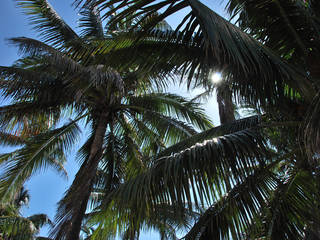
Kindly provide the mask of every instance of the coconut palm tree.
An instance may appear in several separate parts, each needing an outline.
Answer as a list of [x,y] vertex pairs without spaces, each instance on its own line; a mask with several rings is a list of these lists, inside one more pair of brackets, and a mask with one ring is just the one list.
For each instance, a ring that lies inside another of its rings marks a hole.
[[[150,156],[160,151],[166,147],[196,133],[192,125],[202,130],[207,129],[211,124],[197,103],[188,101],[176,95],[163,93],[161,89],[165,83],[161,71],[141,71],[139,64],[132,64],[124,61],[119,64],[114,46],[123,39],[121,31],[105,31],[97,9],[89,6],[81,12],[80,25],[83,29],[79,35],[61,19],[46,0],[17,0],[18,5],[22,7],[30,17],[31,22],[40,33],[42,41],[23,37],[11,39],[11,43],[18,45],[24,57],[19,59],[13,67],[0,67],[2,96],[11,100],[10,104],[0,108],[1,113],[0,122],[4,143],[22,146],[16,150],[1,156],[1,162],[5,167],[5,172],[1,175],[0,195],[2,199],[7,199],[30,177],[41,169],[52,166],[63,172],[65,153],[77,140],[81,133],[78,123],[82,121],[89,130],[86,142],[79,150],[78,157],[81,166],[71,186],[59,203],[55,227],[52,232],[54,239],[79,239],[79,235],[90,197],[96,185],[101,179],[97,176],[101,168],[104,173],[105,189],[106,193],[114,191],[120,183],[137,174],[147,167],[151,160]],[[33,130],[28,136],[22,134],[31,125]],[[104,46],[104,51],[95,51],[97,46]],[[144,63],[149,60],[139,59]]]
[[20,240],[40,239],[44,239],[40,237],[35,236],[39,233],[41,227],[47,224],[51,224],[50,219],[45,214],[41,214],[33,215],[29,217],[22,217],[20,211],[22,206],[28,205],[29,199],[30,197],[28,191],[22,187],[17,193],[13,199],[9,202],[1,202],[0,215],[0,233],[1,239],[9,240],[14,239]]
[[[137,45],[136,49],[156,52],[149,57],[158,57],[155,68],[164,61],[170,62],[177,69],[182,69],[182,75],[187,76],[188,84],[202,84],[206,87],[211,84],[204,80],[210,69],[222,71],[233,98],[257,108],[265,116],[245,119],[210,130],[192,137],[161,152],[149,169],[130,181],[125,183],[108,197],[117,199],[116,204],[123,207],[123,217],[126,209],[135,210],[140,215],[162,202],[189,206],[206,204],[207,210],[198,220],[184,238],[189,239],[311,239],[318,235],[319,211],[318,201],[319,197],[318,175],[319,129],[318,120],[319,99],[318,88],[319,69],[318,65],[320,37],[319,5],[317,1],[287,0],[268,1],[230,0],[227,6],[228,10],[238,21],[237,26],[227,21],[196,0],[152,1],[134,1],[103,0],[98,2],[100,9],[105,11],[105,17],[113,16],[111,23],[115,24],[121,20],[133,14],[144,19],[160,10],[160,14],[144,27],[145,38],[140,36],[136,41],[140,43],[147,42],[150,37],[159,34],[150,29],[158,22],[184,8],[190,7],[190,13],[183,19],[175,31],[160,34],[163,41],[151,44]],[[108,212],[108,205],[101,210],[100,225],[108,225],[108,219],[103,220],[103,211]],[[79,0],[75,3],[92,4],[91,0],[83,1]],[[165,46],[159,54],[155,47]],[[167,74],[172,68],[162,71]],[[131,191],[134,185],[137,191]]]

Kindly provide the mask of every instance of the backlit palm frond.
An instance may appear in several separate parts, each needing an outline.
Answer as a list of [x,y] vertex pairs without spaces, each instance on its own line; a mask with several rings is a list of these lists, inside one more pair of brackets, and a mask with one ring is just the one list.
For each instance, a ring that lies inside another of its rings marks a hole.
[[147,110],[146,109],[133,107],[133,109],[128,105],[128,117],[130,120],[132,130],[137,129],[135,130],[136,134],[132,134],[134,141],[135,142],[140,145],[141,149],[145,154],[148,147],[151,151],[146,155],[150,155],[152,151],[156,155],[160,150],[165,148],[165,146],[171,145],[181,140],[191,136],[198,132],[190,125],[173,117],[167,116],[155,111]]
[[290,58],[291,55],[301,59],[309,54],[310,48],[312,48],[311,52],[319,51],[319,41],[315,40],[320,36],[320,22],[314,17],[316,9],[313,8],[311,3],[309,6],[303,1],[275,1],[259,0],[254,2],[245,0],[236,1],[230,0],[227,7],[229,13],[237,20],[241,28],[249,32],[257,38],[286,58]]
[[[49,123],[54,124],[59,120],[61,112],[67,107],[72,106],[74,95],[69,93],[75,92],[64,82],[64,76],[59,72],[45,63],[43,63],[43,58],[32,59],[32,64],[23,68],[17,66],[13,67],[0,67],[0,74],[2,78],[0,81],[1,96],[14,103],[14,104],[1,107],[2,117],[7,119],[8,122],[15,117],[21,120],[25,115],[25,119],[31,120],[37,116],[41,116],[46,115]],[[38,124],[35,120],[32,124]],[[64,89],[64,92],[59,90]]]
[[232,186],[242,181],[256,168],[257,164],[264,164],[264,157],[266,153],[263,142],[256,132],[248,130],[244,130],[238,132],[209,140],[191,147],[174,155],[158,159],[150,169],[123,184],[119,189],[109,196],[116,201],[118,207],[134,209],[138,214],[151,207],[156,203],[169,202],[175,204],[187,204],[192,208],[194,202],[196,205],[208,203],[212,198],[220,193],[225,192],[226,185]]
[[[98,3],[102,9],[110,7],[111,4],[119,3],[117,7],[106,12],[105,17],[109,17],[117,10],[117,14],[113,21],[117,22],[124,18],[135,10],[137,15],[145,14],[147,17],[165,6],[165,10],[158,17],[159,21],[183,8],[189,6],[192,10],[181,23],[178,28],[181,32],[177,32],[179,36],[176,41],[189,42],[198,43],[206,57],[206,64],[217,70],[223,71],[226,75],[231,74],[233,82],[233,92],[238,96],[240,95],[256,105],[259,101],[262,105],[267,101],[273,102],[276,99],[284,95],[283,89],[284,83],[287,83],[306,98],[311,100],[314,93],[313,89],[308,81],[300,81],[304,76],[291,68],[275,54],[259,42],[240,30],[235,26],[221,17],[197,0],[164,1],[164,0],[159,2],[151,1],[132,1],[128,2],[118,1],[102,1]],[[195,72],[199,71],[199,63],[194,63],[188,65],[187,72]]]
[[[1,121],[2,127],[9,127],[13,131],[14,126],[26,128],[30,130],[33,128],[36,132],[36,126],[40,127],[40,122],[44,124],[48,128],[57,123],[61,116],[61,112],[66,106],[70,106],[72,103],[68,94],[70,91],[63,82],[62,79],[57,78],[56,73],[52,74],[50,70],[46,70],[26,69],[14,67],[0,67],[0,73],[3,78],[0,82],[1,95],[11,101],[15,101],[15,103],[13,104],[1,107]],[[63,88],[66,91],[59,91]],[[22,134],[21,130],[18,135]]]
[[[118,121],[121,123],[121,127],[123,132],[124,140],[128,145],[124,148],[130,149],[126,147],[131,147],[130,151],[130,155],[133,154],[131,157],[127,156],[129,161],[129,159],[134,160],[135,156],[138,161],[137,169],[134,170],[139,170],[140,168],[144,168],[145,163],[142,160],[144,154],[148,155],[158,151],[160,149],[164,147],[165,145],[163,137],[157,128],[160,124],[157,123],[155,127],[150,121],[144,121],[142,116],[134,111],[127,111],[130,113],[123,117]],[[145,114],[152,114],[145,112]]]
[[261,117],[259,116],[251,116],[253,117],[249,117],[241,119],[231,123],[226,124],[216,127],[210,129],[197,134],[169,147],[160,152],[157,156],[159,158],[165,156],[169,156],[173,154],[177,153],[181,151],[206,140],[209,140],[215,137],[218,137],[224,135],[230,134],[247,129],[258,127],[261,122]]
[[265,207],[268,199],[277,185],[277,179],[270,169],[274,164],[272,163],[271,165],[263,167],[257,169],[243,181],[237,184],[228,192],[218,200],[202,214],[184,238],[185,239],[240,239],[248,226],[252,221],[252,219],[260,213],[262,207]]
[[157,132],[153,131],[143,123],[134,119],[128,120],[124,114],[118,117],[119,129],[118,136],[122,136],[122,149],[124,154],[122,156],[124,160],[125,171],[124,178],[126,179],[131,177],[129,176],[135,176],[139,173],[146,168],[146,164],[145,159],[147,155],[159,148],[164,147],[164,143]]
[[17,100],[22,100],[26,101],[31,99],[33,95],[39,95],[40,91],[45,91],[48,87],[53,91],[55,90],[51,88],[55,88],[58,84],[60,88],[63,86],[61,81],[56,81],[53,75],[45,71],[41,72],[35,70],[29,69],[25,69],[17,67],[0,67],[0,74],[2,78],[0,82],[0,88],[2,91],[1,93],[2,97]]
[[157,111],[162,113],[162,114],[174,116],[181,120],[183,119],[187,122],[197,127],[202,130],[206,130],[208,128],[212,126],[209,120],[205,115],[200,107],[200,104],[196,102],[188,101],[181,97],[174,94],[162,93],[150,93],[152,94],[141,95],[143,96],[131,97],[129,99],[129,108],[134,108],[134,106],[140,107],[142,111],[144,107],[146,110]]
[[34,26],[34,28],[46,42],[51,44],[54,46],[62,46],[66,45],[69,41],[78,40],[79,38],[69,25],[64,21],[52,7],[47,0],[15,0],[18,6],[22,8],[25,14],[29,16],[29,20]]
[[156,112],[149,111],[145,111],[145,113],[142,118],[144,123],[149,123],[152,127],[153,131],[159,133],[160,138],[158,139],[163,139],[162,141],[166,146],[174,144],[179,142],[180,141],[197,133],[196,129],[182,121],[180,121],[175,118],[163,115]]
[[[36,106],[40,101],[42,106],[50,107],[56,107],[63,106],[63,103],[66,104],[71,100],[62,94],[59,90],[65,86],[61,79],[56,79],[55,75],[49,72],[27,69],[12,67],[0,67],[0,76],[4,78],[0,80],[1,96],[10,100],[11,101],[20,101],[21,105],[24,101],[26,103],[32,101]],[[56,101],[61,97],[65,101]]]
[[165,203],[161,203],[156,205],[152,211],[150,211],[150,215],[144,221],[143,225],[145,229],[154,229],[159,233],[161,238],[166,239],[171,239],[176,240],[178,239],[177,234],[178,236],[179,231],[182,231],[191,227],[193,222],[198,218],[199,215],[200,214],[194,211],[191,211],[183,206],[172,205]]
[[41,41],[30,38],[24,37],[15,37],[17,38],[12,38],[9,40],[11,44],[18,47],[19,48],[19,52],[27,57],[33,57],[47,53],[49,53],[53,54],[58,52],[55,48]]
[[[197,46],[193,45],[194,41],[186,42],[182,42],[177,39],[177,35],[174,31],[162,32],[158,30],[142,35],[143,32],[138,31],[121,33],[114,37],[114,41],[107,40],[101,41],[94,48],[98,58],[104,59],[104,61],[112,66],[121,66],[124,70],[136,65],[136,72],[139,77],[147,76],[154,85],[166,86],[169,83],[165,81],[176,81],[179,77],[181,82],[185,76],[189,82],[188,87],[202,83],[206,85],[210,84],[207,76],[210,69],[204,50]],[[194,71],[188,71],[192,69]]]
[[319,221],[319,212],[316,199],[319,199],[319,193],[317,189],[316,178],[308,171],[302,169],[291,171],[281,179],[276,189],[269,200],[266,202],[267,206],[263,209],[258,219],[255,220],[252,224],[252,228],[249,228],[247,236],[250,237],[258,237],[259,233],[271,239],[305,239],[307,232],[312,232],[316,233],[318,230],[316,226]]
[[65,161],[65,157],[64,152],[70,149],[70,148],[76,140],[79,133],[79,129],[75,122],[72,122],[60,128],[41,133],[30,138],[22,148],[14,151],[14,152],[0,155],[1,163],[5,168],[0,180],[0,195],[2,200],[10,199],[17,188],[18,190],[30,176],[50,166],[54,168],[59,172],[65,175],[66,173],[63,164]]
[[91,0],[76,0],[74,1],[79,7],[82,3],[84,7],[85,6],[94,4],[98,4],[101,9],[107,11],[104,15],[105,18],[112,17],[112,22],[109,24],[115,24],[119,22],[123,19],[127,19],[127,21],[132,21],[133,18],[141,17],[135,26],[137,26],[147,18],[150,17],[158,12],[163,8],[166,10],[161,14],[159,14],[158,18],[153,20],[155,25],[162,20],[167,16],[175,12],[180,10],[188,5],[188,1],[184,0],[178,0],[170,1],[166,0],[158,1],[149,1],[145,0],[141,1],[134,0],[132,1],[110,0],[99,1]]
[[112,202],[109,207],[108,211],[100,212],[99,208],[90,216],[87,222],[87,226],[94,226],[97,228],[92,235],[92,239],[112,239],[120,232],[124,240],[125,239],[130,239],[130,236],[136,236],[140,234],[141,230],[154,230],[160,233],[161,239],[173,239],[177,240],[177,232],[186,228],[190,228],[193,221],[198,217],[198,213],[191,210],[183,206],[173,205],[166,203],[160,203],[147,210],[147,211],[140,215],[132,209],[123,212],[118,209],[116,205]]
[[123,176],[123,163],[121,159],[125,156],[123,152],[123,145],[122,140],[119,135],[118,137],[115,133],[113,128],[111,128],[111,130],[106,137],[106,143],[105,150],[103,156],[103,160],[101,164],[101,168],[105,173],[107,177],[105,185],[106,186],[106,190],[108,190],[106,193],[110,192],[117,188]]
[[[276,97],[282,97],[283,84],[287,83],[306,98],[311,99],[307,95],[313,92],[310,85],[306,83],[301,84],[299,80],[299,74],[292,69],[275,54],[270,50],[235,26],[229,23],[205,6],[196,0],[191,0],[190,2],[193,12],[200,27],[204,39],[207,43],[206,51],[209,56],[212,54],[217,60],[219,65],[223,68],[232,73],[232,90],[245,98],[251,102],[261,101],[262,105],[266,99],[272,101]],[[253,80],[258,78],[259,81]],[[273,82],[271,87],[270,81]],[[264,99],[260,99],[262,95]],[[250,86],[251,90],[247,87]]]

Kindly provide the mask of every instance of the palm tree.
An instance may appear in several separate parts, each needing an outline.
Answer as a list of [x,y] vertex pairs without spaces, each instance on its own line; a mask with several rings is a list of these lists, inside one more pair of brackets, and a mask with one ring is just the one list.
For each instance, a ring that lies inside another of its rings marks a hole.
[[[318,158],[319,148],[319,89],[318,84],[319,72],[318,68],[320,25],[318,1],[286,0],[269,1],[229,0],[227,7],[232,16],[238,19],[238,27],[219,16],[197,0],[149,1],[134,1],[106,0],[97,2],[100,9],[105,11],[105,17],[113,16],[111,25],[133,14],[144,19],[161,9],[161,14],[144,27],[145,35],[135,40],[140,43],[146,43],[150,37],[160,33],[150,30],[157,22],[186,7],[190,7],[190,13],[183,19],[176,30],[162,34],[162,41],[153,44],[137,45],[136,49],[156,52],[151,57],[157,56],[158,61],[152,67],[156,68],[167,60],[187,77],[189,83],[209,85],[205,77],[211,68],[222,71],[233,98],[260,110],[263,116],[239,120],[194,136],[159,153],[158,158],[145,172],[125,183],[106,198],[117,199],[116,204],[123,207],[123,217],[126,213],[126,209],[142,214],[163,201],[181,206],[206,205],[208,209],[197,221],[184,238],[189,239],[310,239],[318,234],[319,212]],[[108,219],[103,218],[103,211],[108,212],[108,205],[101,209],[99,226],[108,225]],[[78,5],[82,3],[91,4],[90,0],[85,1],[77,0]],[[156,47],[165,46],[159,54]],[[173,68],[162,70],[168,74]],[[138,191],[132,191],[133,185]]]
[[[117,41],[123,39],[121,32],[111,30],[105,32],[97,9],[89,6],[81,12],[80,26],[84,29],[79,35],[68,26],[45,0],[17,0],[18,5],[22,7],[30,17],[31,22],[40,33],[43,41],[23,37],[11,39],[11,42],[19,47],[24,56],[13,67],[0,67],[2,96],[11,100],[11,104],[1,107],[0,125],[3,138],[2,142],[20,147],[15,151],[1,156],[1,163],[6,167],[0,181],[0,195],[3,200],[10,198],[27,179],[41,169],[52,166],[62,172],[66,153],[77,140],[81,132],[77,122],[82,121],[89,130],[89,135],[84,145],[79,149],[78,158],[81,166],[71,186],[59,203],[55,227],[52,232],[54,239],[78,239],[90,196],[97,184],[102,178],[107,193],[116,190],[120,183],[136,175],[148,166],[151,156],[168,146],[196,133],[192,125],[201,130],[207,129],[211,124],[202,111],[197,103],[188,101],[176,95],[163,93],[161,89],[164,82],[162,72],[152,71],[141,71],[139,64],[132,64],[125,61],[118,63],[117,51],[113,51]],[[31,124],[32,131],[27,135],[23,134]],[[103,178],[98,177],[99,169],[103,169]],[[97,46],[103,46],[105,50],[95,51]],[[70,121],[64,120],[69,117]]]
[[28,191],[22,187],[17,193],[15,197],[9,202],[1,202],[0,215],[0,233],[1,239],[9,240],[14,239],[21,240],[40,239],[44,239],[40,237],[35,237],[39,232],[41,227],[47,224],[51,224],[50,218],[44,214],[37,214],[26,218],[21,216],[20,210],[22,206],[27,205],[30,197]]

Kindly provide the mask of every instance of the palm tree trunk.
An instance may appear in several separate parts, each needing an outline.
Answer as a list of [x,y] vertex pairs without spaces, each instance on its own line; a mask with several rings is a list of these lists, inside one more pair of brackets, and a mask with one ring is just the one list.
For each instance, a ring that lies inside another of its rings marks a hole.
[[234,108],[234,106],[232,100],[232,95],[230,89],[229,90],[228,86],[222,86],[217,89],[217,99],[219,111],[220,121],[221,125],[235,121]]
[[[219,112],[220,122],[221,125],[235,121],[235,117],[234,110],[235,112],[234,105],[232,99],[232,93],[227,84],[225,84],[217,88],[217,100]],[[226,188],[227,192],[229,192],[232,188],[229,182],[225,180]]]
[[102,155],[103,149],[103,142],[108,123],[108,114],[102,113],[99,120],[95,130],[94,137],[92,142],[89,156],[87,160],[83,163],[84,169],[82,165],[81,167],[82,171],[79,171],[75,178],[71,187],[77,191],[75,195],[78,199],[72,198],[71,205],[74,201],[79,202],[81,203],[76,205],[79,207],[72,209],[72,217],[70,226],[71,228],[68,232],[66,240],[78,240],[80,234],[82,221],[85,215],[89,198],[90,196],[96,174],[97,168]]

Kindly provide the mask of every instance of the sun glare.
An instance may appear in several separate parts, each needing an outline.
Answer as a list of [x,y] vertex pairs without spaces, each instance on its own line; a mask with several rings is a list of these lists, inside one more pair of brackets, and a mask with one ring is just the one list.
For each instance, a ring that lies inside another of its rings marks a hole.
[[216,84],[220,82],[221,82],[222,78],[222,74],[220,72],[216,72],[212,74],[211,77],[211,82],[215,84]]

